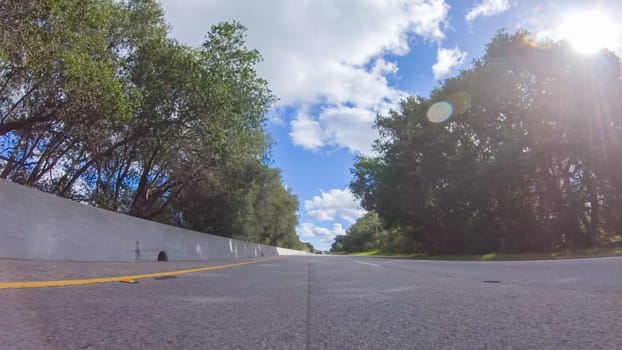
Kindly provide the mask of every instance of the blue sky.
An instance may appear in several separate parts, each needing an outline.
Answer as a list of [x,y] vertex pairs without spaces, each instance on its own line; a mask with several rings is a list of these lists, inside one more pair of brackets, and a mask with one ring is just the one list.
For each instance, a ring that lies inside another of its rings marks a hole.
[[[443,79],[463,68],[469,68],[472,60],[482,56],[486,45],[498,29],[504,28],[512,34],[518,28],[526,29],[542,38],[558,39],[566,35],[558,30],[568,15],[594,8],[614,19],[622,15],[615,1],[560,1],[462,0],[454,1],[432,0],[273,0],[265,1],[243,0],[162,0],[166,20],[171,24],[171,36],[191,46],[198,46],[212,25],[222,21],[237,20],[248,27],[247,47],[259,49],[265,60],[257,68],[280,100],[270,115],[268,129],[277,145],[272,150],[273,166],[281,168],[284,181],[300,201],[298,233],[302,240],[310,242],[317,248],[329,249],[335,235],[342,234],[363,212],[347,188],[355,157],[360,154],[371,154],[371,144],[376,135],[372,127],[374,115],[386,113],[404,97],[415,94],[426,96]],[[621,46],[618,35],[608,47],[617,51]],[[593,27],[595,23],[571,23],[571,27]]]

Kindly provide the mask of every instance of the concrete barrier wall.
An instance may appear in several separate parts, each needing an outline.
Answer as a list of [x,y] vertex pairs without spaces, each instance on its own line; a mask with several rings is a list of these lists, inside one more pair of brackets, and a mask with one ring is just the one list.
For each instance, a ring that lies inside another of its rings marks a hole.
[[304,252],[221,237],[161,224],[85,205],[19,185],[0,179],[0,257],[8,258],[87,261],[155,261],[160,251],[164,251],[169,260],[199,260],[213,258],[238,258],[285,255],[304,255]]

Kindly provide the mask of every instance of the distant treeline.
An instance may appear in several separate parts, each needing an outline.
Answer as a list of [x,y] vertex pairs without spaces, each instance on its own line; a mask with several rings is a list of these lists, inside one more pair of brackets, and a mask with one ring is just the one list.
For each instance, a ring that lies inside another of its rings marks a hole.
[[168,27],[163,18],[163,12],[156,0],[38,0],[34,1],[8,0],[0,3],[0,177],[18,183],[113,211],[206,232],[257,242],[299,249],[304,247],[295,233],[297,200],[282,184],[279,170],[268,167],[271,141],[265,130],[266,113],[275,100],[265,81],[256,74],[255,66],[262,59],[258,52],[245,47],[245,28],[237,22],[222,23],[213,27],[200,48],[187,47],[167,37]]
[[573,51],[566,42],[536,42],[529,33],[519,32],[511,36],[501,30],[488,45],[485,55],[455,77],[448,79],[428,97],[412,97],[403,101],[399,110],[378,117],[375,123],[381,137],[373,144],[378,156],[359,158],[353,170],[352,190],[362,201],[364,208],[379,215],[379,223],[370,224],[375,217],[362,217],[364,226],[355,224],[346,237],[339,237],[332,250],[385,249],[409,252],[419,251],[431,253],[545,252],[622,244],[622,87],[620,59],[607,49],[593,55],[581,55]]

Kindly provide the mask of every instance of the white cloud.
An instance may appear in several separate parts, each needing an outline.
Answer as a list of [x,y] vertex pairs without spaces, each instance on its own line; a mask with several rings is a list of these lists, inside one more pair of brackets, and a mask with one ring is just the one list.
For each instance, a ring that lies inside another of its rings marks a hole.
[[321,196],[315,196],[310,200],[305,200],[304,205],[307,215],[319,221],[334,221],[338,219],[342,219],[352,223],[366,212],[361,208],[359,203],[354,197],[350,190],[346,189],[333,189],[327,192],[322,192]]
[[326,143],[349,149],[354,153],[361,153],[367,155],[372,154],[372,143],[378,136],[377,131],[372,128],[375,118],[375,112],[361,108],[341,106],[326,109],[320,113],[319,120],[324,127],[326,138]]
[[299,112],[296,118],[290,122],[291,127],[291,131],[289,134],[292,139],[293,143],[307,149],[316,149],[324,145],[325,136],[319,122],[310,118],[307,113]]
[[346,232],[342,225],[338,223],[334,223],[331,229],[319,226],[312,223],[306,222],[297,227],[297,233],[300,237],[305,238],[319,238],[320,241],[325,243],[330,242],[338,235],[345,235]]
[[462,51],[456,47],[452,49],[439,48],[437,52],[437,61],[432,67],[435,79],[441,78],[447,75],[451,72],[453,68],[459,66],[463,64],[467,55],[467,52]]
[[317,120],[311,119],[307,113],[300,113],[290,122],[291,128],[290,135],[294,144],[310,150],[314,150],[327,145],[332,145],[349,149],[352,153],[361,153],[367,155],[372,153],[372,144],[378,135],[377,131],[372,128],[375,118],[375,113],[367,109],[344,106],[327,107],[321,111]]
[[280,126],[286,125],[286,123],[282,116],[282,115],[284,111],[282,108],[272,108],[272,109],[268,111],[267,115],[268,121],[271,125],[275,125]]
[[304,223],[302,224],[296,228],[297,233],[299,237],[308,238],[315,237],[315,235],[314,231],[315,225],[311,223]]
[[[385,61],[382,57],[387,54],[402,55],[409,51],[409,44],[416,35],[424,40],[439,42],[443,39],[449,7],[443,0],[360,0],[338,1],[326,0],[302,1],[274,0],[269,2],[233,0],[187,0],[182,2],[175,0],[161,0],[171,27],[173,36],[193,46],[199,45],[212,24],[222,21],[236,19],[248,27],[247,43],[250,48],[257,48],[265,59],[258,67],[259,73],[267,79],[282,105],[291,106],[303,111],[318,111],[314,114],[298,113],[290,123],[292,140],[296,144],[309,149],[315,149],[325,146],[345,147],[356,153],[370,146],[361,146],[361,138],[373,139],[374,134],[368,117],[394,106],[405,93],[390,86],[386,78],[397,71],[395,63]],[[354,139],[351,134],[336,132],[332,113],[346,109],[348,113],[340,113],[343,122],[350,120],[355,126],[352,131],[362,136]],[[309,108],[318,105],[326,108]]]
[[[379,135],[373,128],[374,121],[377,114],[383,114],[396,107],[395,103],[406,96],[404,92],[390,88],[384,74],[397,72],[397,66],[393,63],[378,58],[370,70],[370,74],[363,74],[357,79],[352,79],[353,83],[357,81],[362,84],[355,84],[350,88],[356,92],[349,103],[330,104],[319,110],[317,118],[313,119],[306,113],[299,113],[290,123],[292,130],[290,134],[294,144],[299,145],[307,149],[315,149],[325,146],[332,146],[349,149],[353,153],[361,153],[370,156],[372,143]],[[361,88],[370,86],[377,89]],[[340,94],[336,89],[334,95]]]
[[316,231],[319,235],[324,237],[325,238],[333,238],[336,236],[341,235],[345,235],[346,233],[341,224],[337,223],[334,223],[332,229],[327,229],[323,227],[317,227]]
[[469,10],[466,16],[466,21],[470,22],[474,21],[477,17],[482,16],[487,17],[496,15],[501,13],[505,11],[510,8],[509,0],[483,0],[477,4]]
[[323,250],[328,250],[334,241],[335,238],[333,237],[329,238],[321,238],[318,240],[320,244],[318,244],[318,247],[323,246],[327,247],[328,248],[323,248]]

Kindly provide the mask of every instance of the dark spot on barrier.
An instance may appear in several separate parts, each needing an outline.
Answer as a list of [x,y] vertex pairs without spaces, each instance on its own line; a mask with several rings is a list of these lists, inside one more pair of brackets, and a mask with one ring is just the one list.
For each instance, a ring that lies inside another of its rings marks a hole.
[[136,240],[135,251],[136,258],[137,260],[140,256],[140,247],[139,242],[140,241]]
[[168,261],[168,257],[165,251],[160,251],[157,257],[157,261]]
[[501,283],[501,281],[497,280],[486,280],[482,282],[486,283]]

